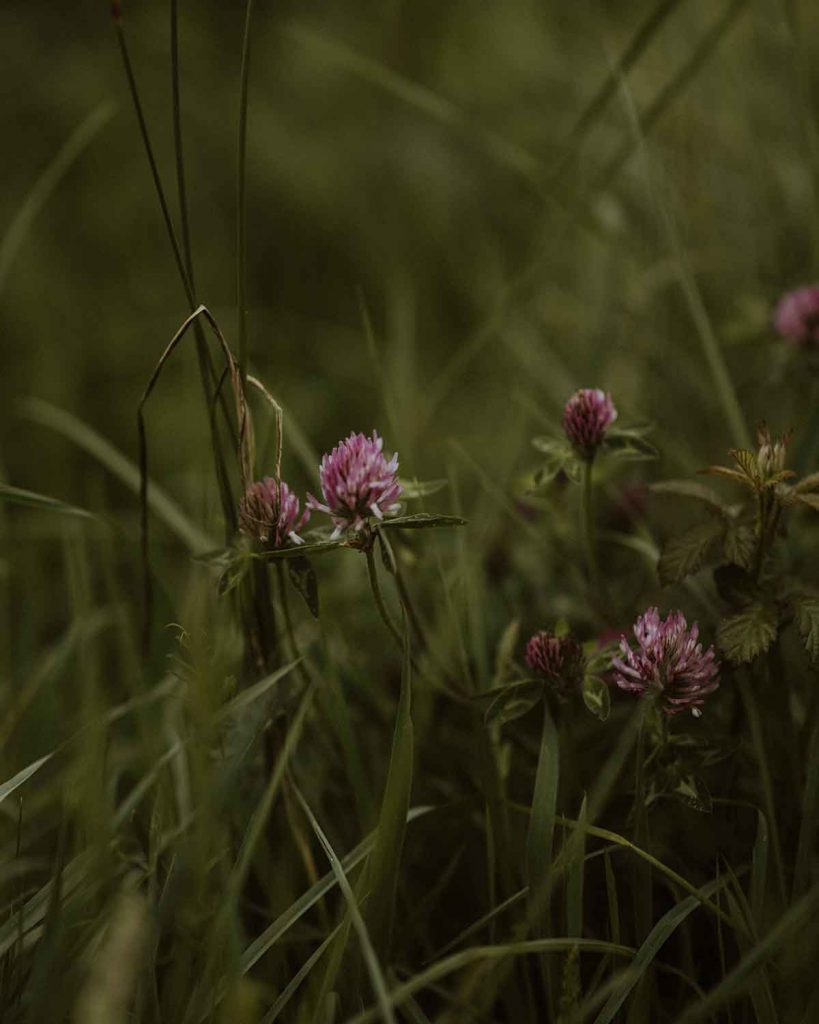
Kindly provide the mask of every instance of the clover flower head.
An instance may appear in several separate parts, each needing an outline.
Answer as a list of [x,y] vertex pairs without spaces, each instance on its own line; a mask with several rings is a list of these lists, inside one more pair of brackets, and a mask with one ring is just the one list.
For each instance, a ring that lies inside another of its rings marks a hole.
[[398,463],[397,452],[388,460],[383,453],[383,440],[374,430],[371,437],[355,432],[322,457],[319,473],[323,502],[308,494],[307,507],[330,514],[335,527],[334,536],[338,536],[344,529],[361,530],[370,516],[380,520],[397,510],[402,489],[397,477]]
[[712,646],[705,651],[698,640],[699,630],[696,622],[689,628],[685,617],[678,611],[670,613],[665,619],[661,619],[657,607],[652,607],[636,620],[633,630],[637,643],[636,650],[630,646],[625,636],[620,637],[620,657],[613,658],[614,680],[621,689],[642,697],[654,696],[667,716],[690,710],[698,718],[701,714],[700,708],[706,697],[718,687],[719,666]]
[[568,696],[579,684],[583,660],[582,650],[578,642],[572,637],[558,637],[548,631],[539,631],[530,638],[527,644],[525,657],[528,667],[534,672],[547,678],[553,682],[558,693],[562,696]]
[[249,486],[239,504],[239,524],[242,532],[262,544],[275,548],[285,547],[288,543],[297,544],[304,543],[297,533],[309,519],[309,508],[300,515],[300,502],[284,481],[277,482],[274,478],[266,477]]
[[806,346],[819,343],[819,285],[801,287],[785,293],[780,300],[775,311],[773,321],[775,329],[785,340],[794,344]]
[[599,389],[580,389],[572,395],[564,407],[563,418],[563,428],[569,440],[582,456],[588,459],[592,458],[602,441],[609,427],[616,419],[618,414],[610,395]]

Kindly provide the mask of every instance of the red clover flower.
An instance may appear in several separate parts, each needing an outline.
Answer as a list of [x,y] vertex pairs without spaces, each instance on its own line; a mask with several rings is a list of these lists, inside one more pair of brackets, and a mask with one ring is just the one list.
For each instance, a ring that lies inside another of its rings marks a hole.
[[572,395],[565,406],[563,414],[563,428],[569,440],[582,457],[589,460],[593,458],[605,435],[608,428],[616,419],[618,414],[610,395],[599,389],[580,389]]
[[774,326],[778,333],[786,340],[797,345],[819,344],[819,286],[805,286],[785,293],[778,303],[774,316]]
[[248,486],[239,506],[239,521],[241,532],[263,544],[275,548],[285,547],[287,543],[300,544],[304,541],[298,535],[298,531],[306,524],[310,513],[307,507],[300,516],[300,502],[283,480],[279,484],[274,478],[267,477]]
[[700,708],[706,697],[718,687],[718,667],[713,646],[704,652],[698,640],[699,630],[695,622],[689,630],[685,617],[679,611],[671,613],[662,621],[657,607],[652,607],[638,618],[633,630],[638,646],[636,650],[632,649],[623,635],[620,642],[621,657],[613,658],[612,665],[615,671],[615,681],[620,688],[643,697],[656,696],[663,711],[669,716],[689,709],[698,718],[701,713]]
[[371,437],[353,433],[330,452],[323,456],[320,467],[320,480],[323,503],[308,493],[307,507],[330,514],[335,527],[334,536],[338,536],[346,528],[361,530],[371,515],[380,520],[397,510],[402,488],[397,478],[398,462],[397,452],[388,460],[382,452],[383,440],[374,430]]
[[531,670],[555,683],[557,692],[562,696],[567,696],[575,689],[580,677],[583,659],[582,650],[578,642],[573,637],[558,637],[548,631],[539,631],[530,638],[527,644],[525,657],[528,666]]

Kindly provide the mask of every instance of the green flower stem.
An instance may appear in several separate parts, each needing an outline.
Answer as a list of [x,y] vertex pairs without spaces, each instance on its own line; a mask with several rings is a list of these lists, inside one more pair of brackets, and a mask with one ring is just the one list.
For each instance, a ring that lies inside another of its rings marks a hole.
[[775,542],[781,516],[782,506],[774,493],[766,489],[759,493],[759,517],[758,540],[754,563],[754,579],[758,582],[761,577],[766,559]]
[[584,461],[583,466],[582,492],[581,503],[588,573],[590,583],[596,590],[599,586],[600,575],[597,557],[593,497],[593,457]]
[[813,463],[819,450],[819,374],[813,384],[808,420],[802,432],[802,439],[795,456],[795,466],[800,474],[808,473],[814,469]]
[[400,647],[403,649],[403,639],[388,610],[378,580],[374,557],[373,544],[369,543],[365,549],[370,583],[374,598],[381,617],[387,627]]
[[283,618],[285,625],[285,629],[292,658],[298,661],[298,671],[304,683],[307,684],[311,681],[309,673],[301,658],[301,654],[294,628],[290,610],[284,566],[282,561],[277,561],[275,565]]

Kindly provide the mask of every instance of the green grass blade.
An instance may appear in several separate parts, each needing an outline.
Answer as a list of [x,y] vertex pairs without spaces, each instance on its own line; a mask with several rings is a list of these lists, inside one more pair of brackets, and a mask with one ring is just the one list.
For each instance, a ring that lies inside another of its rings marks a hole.
[[365,912],[368,930],[377,948],[386,955],[390,947],[393,919],[412,783],[414,751],[414,735],[411,711],[412,675],[410,643],[408,624],[404,615],[403,628],[403,649],[401,686],[387,778],[378,821],[376,842],[366,870],[365,881],[368,897]]
[[566,904],[567,920],[567,935],[581,937],[584,917],[583,911],[586,835],[586,798],[584,793],[575,831],[572,836],[567,871],[567,900]]
[[752,852],[750,891],[750,906],[752,918],[757,928],[761,929],[766,890],[768,870],[769,830],[766,818],[762,811],[758,811],[757,832]]
[[315,686],[311,685],[304,690],[297,712],[290,723],[274,768],[262,798],[254,813],[252,820],[246,832],[230,879],[229,888],[232,897],[238,900],[249,871],[255,851],[264,829],[277,796],[294,750],[298,742],[306,716],[312,705],[312,701],[315,694]]
[[238,361],[243,380],[246,380],[248,363],[246,273],[246,167],[248,90],[250,58],[251,25],[254,0],[247,0],[242,43],[238,127],[236,198],[236,276]]
[[0,785],[0,804],[6,799],[38,771],[42,767],[50,760],[53,754],[47,754],[30,764],[5,782]]
[[340,930],[341,925],[335,927],[315,950],[289,981],[269,1011],[261,1020],[259,1024],[272,1024],[277,1019],[288,1004],[296,992],[310,974]]
[[[557,730],[546,700],[542,701],[543,719],[540,744],[526,845],[526,861],[527,879],[532,897],[537,898],[541,892],[548,890],[548,877],[551,866],[559,774],[559,758]],[[537,908],[534,913],[537,918],[541,908]]]
[[170,38],[173,126],[178,201],[181,227],[182,245],[185,266],[192,293],[196,292],[194,277],[186,185],[182,128],[178,24],[178,0],[171,0],[170,11]]
[[[551,938],[514,942],[492,946],[471,947],[435,963],[406,981],[387,995],[391,1006],[401,1005],[405,1000],[449,975],[477,963],[485,961],[503,961],[515,957],[554,953],[564,953],[575,948],[579,951],[624,956],[633,956],[635,951],[631,948],[601,941],[569,938]],[[366,1024],[377,1019],[381,1008],[372,1007],[350,1019],[346,1024]]]
[[816,848],[817,836],[819,832],[819,722],[814,729],[808,748],[805,783],[802,796],[801,819],[794,870],[792,901],[806,892],[810,880],[811,862]]
[[611,861],[611,854],[605,853],[604,859],[609,925],[612,943],[620,944],[620,918],[616,879]]
[[[282,936],[330,891],[337,885],[337,876],[331,871],[319,880],[264,930],[244,951],[241,957],[240,966],[242,973],[249,971],[275,944]],[[377,834],[373,831],[342,859],[341,863],[345,873],[351,872],[371,853]],[[407,816],[408,825],[433,810],[431,807],[417,807],[410,810]]]
[[106,101],[97,107],[82,121],[34,183],[20,207],[16,215],[0,240],[0,295],[2,295],[13,263],[35,220],[59,184],[90,144],[110,121],[116,110],[116,104]]
[[[622,81],[622,91],[627,112],[630,118],[638,147],[643,157],[646,175],[653,200],[661,219],[679,284],[687,304],[691,318],[699,338],[715,391],[735,444],[739,447],[752,448],[752,440],[728,370],[722,350],[691,267],[675,218],[663,194],[658,168],[646,143],[645,129],[636,112],[628,87]],[[739,0],[741,5],[748,0]]]
[[492,159],[538,190],[544,176],[544,168],[542,162],[522,147],[471,121],[465,113],[449,100],[399,74],[380,62],[363,55],[341,42],[307,27],[296,24],[289,26],[288,35],[301,45],[312,49],[316,54],[375,86],[403,103],[475,142]]
[[[103,437],[75,416],[43,400],[31,398],[24,401],[23,408],[26,418],[56,432],[89,454],[136,495],[140,493],[140,476],[138,467],[121,453]],[[199,553],[214,550],[219,544],[198,528],[170,497],[154,483],[150,483],[148,502],[152,513],[194,553]]]
[[750,687],[747,676],[743,673],[737,673],[737,678],[740,694],[750,728],[752,741],[759,769],[764,808],[770,836],[774,864],[782,906],[786,905],[786,890],[783,857],[776,810],[776,798],[755,691]]
[[397,1024],[389,998],[386,981],[377,955],[354,893],[347,878],[341,863],[305,799],[298,789],[293,787],[298,799],[330,863],[347,905],[352,926],[356,931],[378,1005],[378,1011],[388,1024]]
[[[660,918],[637,951],[632,964],[633,972],[629,977],[627,982],[619,991],[612,994],[596,1018],[594,1024],[609,1024],[616,1016],[619,1010],[671,935],[701,903],[700,898],[688,896]],[[704,897],[708,898],[726,883],[722,878],[703,886],[701,892]]]
[[575,123],[566,140],[566,151],[559,161],[552,177],[553,180],[562,177],[571,166],[583,141],[589,133],[618,89],[621,77],[625,77],[647,49],[650,43],[669,17],[680,4],[682,0],[662,0],[641,24],[622,56],[608,74]]
[[[748,995],[753,1005],[757,1024],[778,1024],[775,1000],[771,988],[767,965],[761,965],[749,982]],[[740,884],[733,871],[729,868],[731,882],[725,891],[726,901],[735,919],[744,918],[750,922],[752,921],[752,911]],[[753,945],[742,936],[738,936],[737,940],[741,954],[746,954]],[[728,973],[723,970],[723,977]],[[754,933],[754,941],[758,938]]]
[[93,519],[97,518],[89,511],[69,504],[55,498],[8,485],[0,484],[0,501],[5,501],[11,504],[78,517]]
[[678,1018],[677,1024],[693,1024],[712,1014],[728,1000],[739,994],[753,981],[760,966],[777,953],[784,944],[795,937],[804,928],[815,923],[815,916],[819,908],[819,883],[783,914],[777,923],[741,960],[733,970],[698,1003],[693,1005]]

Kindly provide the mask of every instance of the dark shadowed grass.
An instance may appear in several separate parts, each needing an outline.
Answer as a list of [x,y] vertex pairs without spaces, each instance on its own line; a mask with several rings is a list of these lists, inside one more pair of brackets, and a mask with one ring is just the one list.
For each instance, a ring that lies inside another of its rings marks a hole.
[[[281,8],[168,3],[121,9],[114,20],[119,54],[99,21],[27,4],[0,15],[10,54],[3,72],[21,107],[3,118],[9,145],[0,260],[4,344],[0,583],[0,1015],[4,1022],[75,1020],[88,1024],[310,1021],[750,1022],[809,1024],[816,1015],[819,757],[816,593],[779,597],[780,635],[750,668],[726,669],[702,719],[674,718],[670,735],[701,741],[711,759],[678,791],[656,791],[639,705],[607,686],[563,703],[530,691],[522,650],[530,633],[565,622],[590,647],[621,632],[650,604],[683,609],[710,644],[725,612],[725,587],[699,549],[684,552],[691,575],[669,575],[668,542],[692,529],[711,539],[736,493],[689,482],[766,417],[777,431],[794,428],[793,466],[816,471],[815,368],[773,338],[768,317],[779,292],[812,279],[816,241],[816,14],[810,5],[673,0],[617,5],[408,5]],[[267,474],[317,493],[319,457],[343,435],[375,426],[399,453],[410,517],[374,530],[369,550],[310,534],[302,553],[252,551],[236,532],[238,498],[247,482]],[[567,394],[584,385],[613,391],[623,425],[652,421],[658,463],[596,462],[585,493],[563,476],[534,492],[535,436],[555,435]],[[817,518],[809,506],[790,511],[770,565],[784,586],[817,579]],[[147,617],[141,575],[153,584]]]

